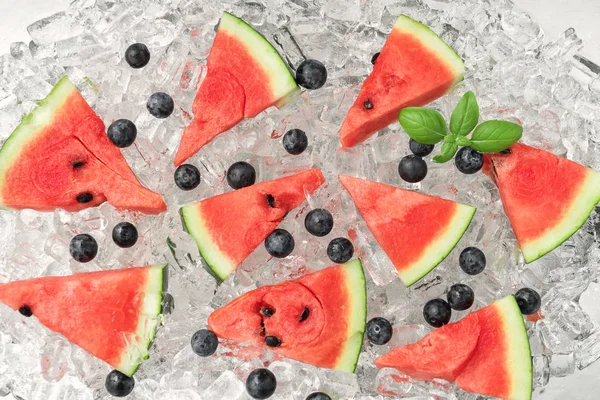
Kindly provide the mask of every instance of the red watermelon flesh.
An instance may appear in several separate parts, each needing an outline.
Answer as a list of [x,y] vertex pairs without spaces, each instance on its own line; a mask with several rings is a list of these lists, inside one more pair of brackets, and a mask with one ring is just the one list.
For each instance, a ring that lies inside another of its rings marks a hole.
[[352,198],[369,229],[396,268],[400,277],[406,286],[410,286],[424,276],[442,261],[456,245],[469,225],[476,208],[447,200],[399,188],[384,184],[346,176],[338,176],[341,182]]
[[[340,135],[342,146],[351,147],[366,140],[376,132],[386,127],[397,120],[399,112],[402,108],[413,106],[422,106],[442,96],[464,77],[464,65],[459,56],[426,26],[403,15],[400,15],[377,59],[370,75],[365,81],[355,102],[346,117],[341,128]],[[366,101],[371,102],[372,108],[365,108]]]
[[[102,122],[67,78],[63,78],[38,108],[25,118],[0,149],[0,205],[7,208],[18,209],[29,208],[41,211],[51,211],[57,208],[62,208],[68,211],[76,211],[108,201],[117,208],[130,209],[150,213],[158,213],[165,210],[166,206],[160,195],[147,189],[140,184],[117,147],[109,141]],[[85,203],[76,201],[77,196],[85,193],[93,194],[92,201]]]
[[[213,311],[208,320],[209,327],[218,337],[264,347],[265,336],[275,336],[281,340],[281,346],[271,348],[275,353],[319,367],[354,372],[357,360],[362,344],[366,315],[366,297],[364,277],[360,260],[354,260],[343,265],[330,267],[295,280],[283,282],[273,286],[265,286],[246,293],[220,309]],[[266,316],[260,310],[266,307],[274,311],[273,316]],[[303,314],[307,315],[305,319],[301,318]]]
[[516,143],[504,154],[498,153],[485,155],[484,172],[492,178],[498,187],[504,208],[509,219],[526,261],[531,262],[551,251],[565,241],[581,227],[600,200],[600,173],[576,163],[543,150]]
[[471,313],[458,323],[446,325],[432,332],[416,343],[398,347],[387,354],[376,359],[375,363],[378,368],[394,368],[406,375],[418,380],[431,380],[438,378],[453,382],[463,369],[471,357],[477,345],[477,341],[480,334],[480,327],[477,313]]
[[312,169],[294,175],[270,181],[263,182],[244,188],[209,198],[182,208],[181,213],[187,230],[194,238],[201,254],[214,273],[221,279],[226,279],[237,267],[280,223],[288,212],[297,207],[325,181],[320,169]]
[[179,165],[218,135],[236,125],[245,118],[251,118],[272,105],[283,105],[298,88],[293,77],[282,58],[265,38],[243,21],[226,12],[222,16],[207,62],[208,70],[193,104],[194,121],[185,128],[179,148],[175,157],[175,165]]
[[68,276],[40,278],[0,284],[0,301],[15,310],[27,305],[37,319],[50,330],[61,334],[73,343],[127,375],[131,376],[148,353],[147,349],[154,337],[161,308],[164,265],[158,265],[109,271],[85,273]]

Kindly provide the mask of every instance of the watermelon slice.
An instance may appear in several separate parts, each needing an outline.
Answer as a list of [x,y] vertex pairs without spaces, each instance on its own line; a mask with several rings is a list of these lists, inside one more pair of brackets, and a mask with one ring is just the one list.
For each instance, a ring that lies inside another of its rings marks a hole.
[[416,343],[400,347],[387,354],[376,359],[375,363],[379,368],[390,367],[419,380],[428,380],[439,378],[456,382],[460,388],[467,391],[510,400],[530,400],[532,395],[532,364],[528,338],[524,322],[515,298],[511,295],[469,315],[456,323],[447,325],[432,332]]
[[569,160],[554,155],[548,152],[517,143],[504,153],[485,154],[484,172],[492,178],[498,187],[504,208],[520,246],[526,263],[532,262],[556,248],[576,232],[584,223],[600,199],[600,173]]
[[[64,76],[50,93],[21,123],[6,141],[0,150],[0,207],[10,209],[30,208],[40,211],[51,211],[57,208],[62,208],[68,211],[76,211],[108,201],[117,208],[136,210],[151,214],[163,212],[167,208],[160,195],[149,190],[141,185],[117,147],[110,142],[104,130],[104,124],[69,80]],[[78,202],[77,198],[83,194],[92,194],[91,202]]]
[[180,165],[216,136],[238,124],[245,118],[251,118],[272,105],[281,106],[288,102],[294,93],[299,90],[294,78],[283,60],[276,50],[263,36],[242,20],[226,12],[222,16],[209,56],[207,74],[198,92],[192,108],[194,119],[190,125],[185,128],[175,159],[175,165]]
[[148,349],[155,336],[161,311],[164,265],[155,265],[115,270],[75,274],[71,276],[47,277],[0,284],[0,301],[15,310],[27,306],[38,320],[50,330],[60,333],[73,343],[127,375],[131,376],[136,370],[142,360],[148,358]]
[[295,175],[261,183],[206,199],[182,208],[181,213],[185,227],[194,239],[202,256],[213,272],[222,280],[226,279],[239,265],[279,224],[289,211],[299,206],[305,199],[307,194],[311,194],[325,181],[320,169],[312,169]]
[[[426,26],[404,15],[400,15],[376,61],[372,72],[365,81],[356,100],[345,119],[340,132],[342,146],[350,147],[365,141],[376,132],[397,121],[400,109],[411,106],[422,106],[440,97],[449,91],[455,84],[463,79],[464,65],[460,57],[432,31]],[[368,100],[373,107],[364,107]]]
[[476,210],[476,208],[447,200],[379,183],[342,175],[338,177],[352,198],[372,234],[395,266],[400,278],[407,287],[413,284],[442,262],[458,242],[468,227]]
[[[280,347],[270,347],[275,353],[319,367],[354,373],[362,345],[366,321],[366,290],[364,274],[360,260],[354,260],[340,266],[335,266],[272,286],[264,286],[246,293],[210,315],[208,322],[209,327],[218,337],[265,347],[265,336],[274,336],[281,340]],[[270,317],[261,312],[263,308],[268,308],[275,312]]]

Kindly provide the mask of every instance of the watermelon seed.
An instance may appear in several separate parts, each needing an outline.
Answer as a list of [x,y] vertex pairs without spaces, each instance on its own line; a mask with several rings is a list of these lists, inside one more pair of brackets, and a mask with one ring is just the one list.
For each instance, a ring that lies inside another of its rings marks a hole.
[[84,161],[78,160],[79,161],[74,161],[72,165],[74,169],[77,169],[82,167],[85,163]]
[[271,208],[275,208],[275,199],[271,194],[267,194],[266,197],[267,202],[268,204]]
[[24,305],[20,307],[18,311],[24,316],[26,317],[30,317],[33,315],[32,311],[28,305]]
[[371,63],[374,65],[376,61],[380,54],[380,52],[378,52],[374,54],[371,59]]
[[279,347],[281,344],[281,340],[275,336],[266,336],[265,340],[265,344],[270,347]]
[[506,155],[511,154],[511,152],[510,148],[507,148],[507,149],[500,151],[500,154]]
[[309,315],[310,312],[308,308],[306,307],[305,307],[300,318],[300,322],[301,322],[307,319]]
[[267,307],[263,307],[262,309],[261,307],[260,313],[268,317],[272,316],[275,312],[276,311],[271,308]]
[[365,109],[369,110],[373,108],[373,103],[369,100],[371,99],[367,99],[363,104]]
[[93,195],[90,193],[83,193],[79,195],[78,195],[76,199],[78,203],[87,203],[93,200]]

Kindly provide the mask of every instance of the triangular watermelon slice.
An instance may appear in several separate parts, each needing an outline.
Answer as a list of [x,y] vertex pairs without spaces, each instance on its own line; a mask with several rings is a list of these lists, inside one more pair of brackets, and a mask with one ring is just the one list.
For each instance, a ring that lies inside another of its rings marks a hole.
[[416,343],[400,347],[387,354],[376,359],[375,364],[380,368],[391,367],[415,379],[422,380],[430,380],[438,378],[456,382],[460,388],[467,391],[510,400],[530,400],[532,395],[532,363],[529,343],[524,321],[515,298],[511,295],[469,315],[458,322],[446,325],[430,333]]
[[[280,346],[271,348],[275,353],[319,367],[354,373],[362,344],[366,321],[366,290],[364,274],[360,260],[353,260],[343,265],[330,267],[295,280],[288,281],[272,286],[264,286],[244,294],[210,315],[208,322],[209,327],[218,337],[265,347],[266,336],[274,336],[281,341]],[[262,311],[267,308],[274,312],[269,317]]]
[[160,213],[167,208],[160,195],[147,189],[140,184],[118,148],[109,141],[102,121],[94,112],[68,78],[64,76],[50,93],[21,123],[6,141],[0,150],[0,207],[11,209],[29,208],[41,211],[51,211],[57,208],[62,208],[68,211],[76,211],[108,201],[117,208],[136,210],[148,213]]
[[449,91],[455,84],[463,79],[465,65],[455,51],[426,26],[404,15],[400,15],[377,59],[371,73],[364,83],[356,100],[345,119],[341,128],[340,135],[342,146],[350,147],[365,141],[377,131],[386,127],[397,120],[399,112],[402,108],[413,106],[422,106],[440,97]]
[[505,152],[485,155],[484,172],[492,178],[498,187],[503,205],[519,244],[526,262],[532,262],[556,248],[576,232],[584,223],[600,199],[600,173],[576,163],[548,152],[518,143]]
[[69,276],[39,278],[0,284],[0,301],[15,310],[27,307],[38,320],[49,329],[65,336],[68,340],[127,375],[131,376],[142,361],[148,357],[148,349],[155,336],[162,305],[163,277],[165,264],[108,271],[82,273]]
[[352,198],[358,210],[375,238],[396,268],[400,278],[407,287],[413,284],[442,262],[456,245],[468,227],[476,210],[474,207],[380,183],[347,176],[340,175],[339,179]]
[[325,181],[320,169],[312,169],[294,175],[270,181],[264,182],[209,198],[182,208],[181,213],[186,229],[195,240],[201,254],[214,273],[222,280],[226,279],[239,265],[279,224],[289,211],[297,207]]
[[180,165],[216,136],[238,124],[245,118],[251,118],[272,105],[281,106],[290,100],[292,94],[299,90],[294,78],[284,61],[275,49],[263,36],[242,20],[224,11],[208,59],[208,70],[193,104],[194,121],[185,128],[175,159],[175,165]]

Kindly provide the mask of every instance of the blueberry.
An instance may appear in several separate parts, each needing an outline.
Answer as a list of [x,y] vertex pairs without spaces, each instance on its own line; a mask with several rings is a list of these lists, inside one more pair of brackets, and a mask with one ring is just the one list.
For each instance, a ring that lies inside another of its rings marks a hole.
[[515,297],[522,314],[527,315],[533,314],[537,312],[541,305],[541,298],[539,294],[534,290],[529,288],[523,288],[516,291]]
[[325,66],[320,61],[309,59],[302,62],[299,66],[296,72],[296,82],[304,88],[312,90],[321,88],[325,83],[327,79],[327,71]]
[[374,54],[371,59],[371,63],[374,65],[376,61],[380,54],[380,52],[378,52]]
[[174,179],[177,186],[181,189],[186,191],[195,189],[200,183],[201,177],[200,172],[196,166],[189,164],[183,164],[178,167],[175,171],[174,175]]
[[248,163],[243,161],[239,161],[231,165],[228,170],[226,175],[227,181],[230,187],[234,189],[239,189],[245,187],[250,186],[254,184],[256,180],[256,173],[254,167]]
[[95,258],[97,254],[98,250],[98,245],[96,241],[93,237],[88,234],[78,234],[71,240],[69,248],[71,254],[74,259],[79,262],[84,263],[88,262]]
[[334,223],[332,214],[328,211],[324,209],[314,209],[307,214],[305,218],[305,227],[309,233],[315,236],[322,237],[326,235],[331,232]]
[[426,177],[427,173],[427,166],[425,162],[420,156],[413,155],[406,156],[400,161],[398,169],[401,178],[405,181],[412,183],[420,182]]
[[90,193],[86,193],[88,192],[80,194],[76,197],[76,201],[80,203],[87,203],[92,201],[93,199],[93,195]]
[[432,326],[436,327],[440,327],[446,324],[450,321],[451,315],[451,309],[449,304],[445,301],[441,299],[434,299],[427,302],[424,307],[423,311],[423,315],[426,321]]
[[174,103],[172,98],[167,94],[163,92],[156,92],[149,97],[146,105],[148,110],[153,117],[164,119],[171,115],[174,109]]
[[305,400],[332,400],[330,396],[322,392],[314,392],[307,396]]
[[466,247],[461,253],[459,257],[459,264],[461,269],[466,273],[470,275],[476,275],[480,273],[485,269],[486,263],[486,258],[484,253],[479,249],[475,247]]
[[294,249],[295,245],[294,239],[291,234],[287,231],[283,229],[275,229],[265,240],[265,246],[268,253],[272,256],[278,258],[284,258],[291,254]]
[[472,289],[468,286],[464,284],[453,284],[450,288],[447,294],[447,300],[451,308],[455,310],[466,310],[472,306],[474,301],[474,293]]
[[112,235],[113,240],[116,245],[122,248],[129,248],[133,246],[137,242],[138,238],[138,232],[135,226],[128,222],[120,222],[113,228]]
[[369,320],[366,326],[366,334],[368,339],[374,344],[379,345],[383,345],[389,342],[391,339],[393,331],[391,323],[387,319],[379,317],[376,317],[370,320]]
[[210,356],[215,353],[218,346],[218,339],[216,335],[211,331],[206,329],[201,329],[194,333],[191,339],[191,345],[193,352],[200,356],[206,357]]
[[278,337],[274,336],[266,336],[264,341],[267,346],[272,347],[278,347],[281,345],[281,341]]
[[109,394],[116,397],[124,397],[131,393],[134,387],[135,383],[134,378],[128,376],[116,370],[112,370],[107,376],[105,382],[105,387]]
[[455,157],[455,165],[459,171],[465,174],[473,174],[477,172],[482,168],[484,160],[483,155],[470,147],[462,147],[457,153]]
[[283,140],[283,145],[285,149],[289,154],[296,155],[300,154],[305,151],[308,145],[308,140],[305,132],[299,129],[292,129],[285,133]]
[[24,316],[26,317],[30,317],[34,314],[33,313],[31,309],[28,305],[24,305],[20,307],[18,311]]
[[137,134],[137,129],[135,125],[132,121],[125,119],[118,119],[111,124],[108,129],[107,134],[110,141],[115,145],[120,148],[125,148],[131,145],[135,141]]
[[141,68],[147,65],[150,59],[150,53],[146,45],[141,43],[134,43],[128,47],[125,53],[125,60],[131,67],[136,69]]
[[261,400],[262,399],[266,399],[272,396],[276,390],[277,384],[275,376],[270,370],[263,368],[259,368],[250,373],[246,381],[246,389],[248,393],[252,398]]
[[434,149],[435,146],[432,144],[423,144],[418,142],[411,138],[409,142],[409,147],[410,149],[413,154],[420,157],[424,157],[430,154],[431,154]]
[[345,263],[351,259],[354,253],[354,249],[353,245],[351,241],[342,237],[331,240],[327,248],[327,254],[331,261],[335,263]]

